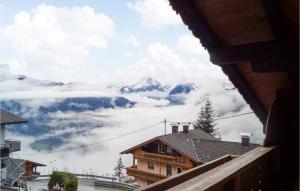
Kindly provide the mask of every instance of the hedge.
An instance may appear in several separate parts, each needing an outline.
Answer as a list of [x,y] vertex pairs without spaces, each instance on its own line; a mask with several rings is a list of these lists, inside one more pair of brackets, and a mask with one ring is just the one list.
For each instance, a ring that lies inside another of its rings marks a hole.
[[48,189],[53,189],[53,188],[57,183],[61,189],[63,186],[63,189],[65,191],[77,191],[78,185],[78,181],[76,176],[70,173],[57,171],[54,171],[52,174],[48,183]]

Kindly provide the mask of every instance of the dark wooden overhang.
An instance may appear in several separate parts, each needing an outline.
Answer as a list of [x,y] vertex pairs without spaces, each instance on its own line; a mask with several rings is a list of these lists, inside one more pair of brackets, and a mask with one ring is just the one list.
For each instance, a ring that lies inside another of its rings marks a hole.
[[9,112],[2,109],[0,109],[0,124],[2,125],[19,124],[23,123],[27,123],[27,120],[24,119]]
[[208,50],[212,62],[222,67],[224,72],[238,89],[241,94],[264,125],[266,124],[269,111],[276,98],[276,94],[277,90],[293,87],[298,89],[299,83],[298,79],[299,71],[298,61],[299,41],[299,23],[298,12],[299,2],[296,0],[276,0],[274,1],[266,0],[169,0],[171,5],[176,12],[179,13],[183,21],[200,41],[203,46]]

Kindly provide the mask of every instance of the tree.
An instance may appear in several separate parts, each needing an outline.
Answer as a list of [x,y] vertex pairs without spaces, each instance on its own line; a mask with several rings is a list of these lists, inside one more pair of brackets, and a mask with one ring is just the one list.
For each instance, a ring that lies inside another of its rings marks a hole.
[[121,182],[121,180],[123,176],[123,169],[125,169],[125,167],[122,162],[121,157],[120,157],[117,162],[117,164],[115,168],[114,167],[115,174],[113,174],[117,177],[118,177],[119,182]]
[[204,106],[202,108],[201,106],[201,111],[199,112],[198,117],[195,123],[193,125],[195,130],[196,129],[200,129],[214,136],[220,135],[219,134],[217,127],[216,129],[215,126],[216,124],[214,118],[214,112],[211,101],[208,98]]

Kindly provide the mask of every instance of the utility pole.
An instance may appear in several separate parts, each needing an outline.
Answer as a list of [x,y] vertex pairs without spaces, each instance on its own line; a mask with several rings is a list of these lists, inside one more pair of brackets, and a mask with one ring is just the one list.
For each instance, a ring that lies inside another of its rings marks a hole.
[[165,130],[164,128],[164,133],[166,136],[166,125],[167,121],[165,117],[164,124],[164,126]]

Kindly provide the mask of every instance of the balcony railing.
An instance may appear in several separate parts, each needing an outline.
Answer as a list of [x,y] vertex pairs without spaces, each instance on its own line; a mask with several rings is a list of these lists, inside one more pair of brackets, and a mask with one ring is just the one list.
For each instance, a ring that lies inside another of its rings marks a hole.
[[273,147],[259,147],[239,157],[226,156],[206,164],[189,170],[183,173],[155,183],[143,189],[148,191],[157,190],[186,190],[209,191],[226,191],[228,190],[233,191],[268,190],[275,190],[271,181],[276,179],[276,159],[277,150]]
[[158,162],[171,164],[184,167],[190,169],[188,168],[192,168],[192,165],[190,164],[185,163],[177,157],[165,155],[161,154],[151,153],[143,151],[141,153],[137,154],[134,155],[134,157],[138,159],[142,159],[156,161]]
[[128,175],[136,177],[144,180],[157,181],[167,178],[167,176],[162,175],[151,172],[141,170],[137,169],[137,166],[134,166],[126,168],[127,169],[127,173]]

